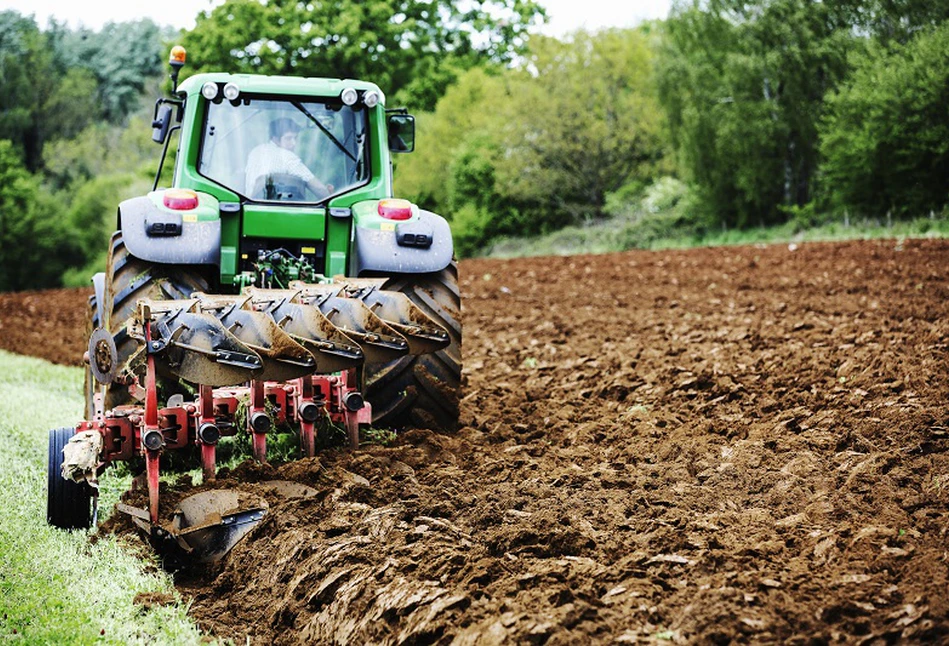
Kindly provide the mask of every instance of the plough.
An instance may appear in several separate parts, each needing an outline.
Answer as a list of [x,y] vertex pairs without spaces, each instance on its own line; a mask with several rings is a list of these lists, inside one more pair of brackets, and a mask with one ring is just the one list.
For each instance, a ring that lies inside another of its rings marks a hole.
[[[345,430],[351,450],[358,447],[360,426],[372,423],[371,407],[358,388],[358,371],[365,361],[389,362],[403,355],[437,351],[449,344],[448,333],[425,315],[404,294],[382,290],[383,279],[342,279],[329,284],[294,283],[286,290],[247,288],[242,295],[215,295],[196,293],[188,300],[142,300],[128,326],[127,334],[140,341],[140,349],[129,362],[130,370],[120,377],[137,403],[104,410],[102,393],[96,393],[94,418],[80,422],[66,449],[62,477],[89,485],[95,510],[96,475],[106,464],[144,458],[149,507],[144,510],[122,505],[118,508],[154,538],[169,538],[197,554],[219,558],[267,513],[264,508],[232,509],[233,497],[223,492],[197,506],[214,523],[192,518],[183,532],[180,509],[172,521],[162,522],[159,513],[160,456],[165,452],[197,447],[205,483],[216,478],[216,448],[220,438],[246,432],[250,435],[253,459],[263,463],[267,458],[267,436],[274,427],[298,427],[302,456],[315,456],[317,426],[322,420]],[[90,364],[97,379],[116,381],[111,369],[116,357],[108,345],[109,336],[92,337]],[[195,385],[195,396],[191,401],[176,393],[160,405],[159,377],[176,378]],[[97,456],[95,465],[75,456]],[[185,508],[196,504],[181,501]],[[192,531],[199,524],[203,532]]]

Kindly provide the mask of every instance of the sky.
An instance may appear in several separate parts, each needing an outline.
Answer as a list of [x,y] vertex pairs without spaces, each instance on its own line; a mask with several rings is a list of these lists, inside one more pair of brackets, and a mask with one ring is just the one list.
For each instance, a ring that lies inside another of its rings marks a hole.
[[[202,10],[209,9],[218,4],[219,0],[124,0],[109,2],[98,0],[0,0],[0,10],[13,9],[24,15],[33,15],[38,25],[44,29],[50,16],[75,28],[81,25],[98,31],[107,21],[122,22],[148,17],[157,23],[191,29],[194,25],[194,18]],[[541,31],[546,34],[558,37],[579,28],[591,30],[609,26],[630,27],[645,19],[666,18],[672,0],[538,0],[546,8],[550,21]]]

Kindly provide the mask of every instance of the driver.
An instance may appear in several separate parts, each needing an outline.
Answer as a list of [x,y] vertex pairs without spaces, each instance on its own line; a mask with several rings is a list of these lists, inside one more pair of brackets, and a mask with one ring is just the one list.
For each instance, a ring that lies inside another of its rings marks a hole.
[[248,156],[245,177],[245,188],[248,195],[253,198],[265,198],[273,196],[267,194],[268,185],[276,184],[280,179],[275,176],[282,175],[287,176],[307,185],[319,200],[333,192],[333,186],[319,181],[294,151],[297,143],[297,134],[301,128],[293,119],[283,117],[272,120],[270,124],[270,140],[254,148]]

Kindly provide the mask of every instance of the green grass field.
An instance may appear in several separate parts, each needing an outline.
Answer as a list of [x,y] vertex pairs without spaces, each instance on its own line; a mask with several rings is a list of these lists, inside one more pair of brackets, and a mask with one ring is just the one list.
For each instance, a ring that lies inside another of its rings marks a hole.
[[[0,547],[0,642],[35,644],[189,644],[202,642],[201,633],[186,614],[186,608],[177,595],[170,579],[152,562],[140,559],[111,537],[91,543],[86,532],[62,532],[46,525],[46,475],[48,429],[73,425],[83,416],[82,370],[54,365],[36,359],[0,352]],[[128,478],[104,477],[101,510],[106,513],[129,483]],[[146,610],[132,601],[138,593],[160,593],[173,595],[179,602]]]
[[662,216],[650,216],[656,225],[644,234],[643,227],[627,218],[619,217],[585,226],[571,226],[546,235],[527,238],[500,238],[488,245],[482,255],[487,257],[506,258],[530,256],[594,254],[640,249],[659,250],[719,246],[836,241],[868,239],[942,238],[949,237],[949,219],[943,214],[936,218],[925,217],[890,223],[862,222],[853,224],[829,223],[802,229],[793,222],[780,226],[711,232],[699,236],[679,234],[675,228],[662,222]]

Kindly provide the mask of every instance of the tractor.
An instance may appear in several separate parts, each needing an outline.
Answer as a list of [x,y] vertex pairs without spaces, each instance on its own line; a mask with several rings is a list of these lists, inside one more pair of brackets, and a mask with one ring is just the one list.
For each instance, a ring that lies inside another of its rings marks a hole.
[[[461,364],[461,307],[450,227],[443,218],[393,194],[392,153],[410,153],[415,149],[415,121],[405,109],[389,109],[379,87],[366,81],[202,72],[177,82],[187,54],[177,45],[170,55],[172,93],[155,101],[151,139],[163,146],[152,192],[120,203],[105,272],[93,276],[94,295],[90,297],[84,420],[72,427],[49,432],[48,523],[67,530],[95,525],[98,474],[112,462],[144,463],[148,509],[119,506],[151,536],[172,539],[190,552],[212,540],[227,547],[266,512],[262,509],[232,509],[227,491],[206,495],[196,519],[176,510],[174,519],[159,518],[158,489],[161,456],[185,448],[198,457],[206,483],[216,476],[216,446],[221,437],[249,433],[254,460],[267,461],[267,436],[278,428],[299,431],[301,455],[315,455],[315,429],[326,422],[344,430],[353,449],[359,445],[361,426],[396,428],[406,424],[451,428],[457,422]],[[169,187],[160,188],[171,141],[178,140]]]

